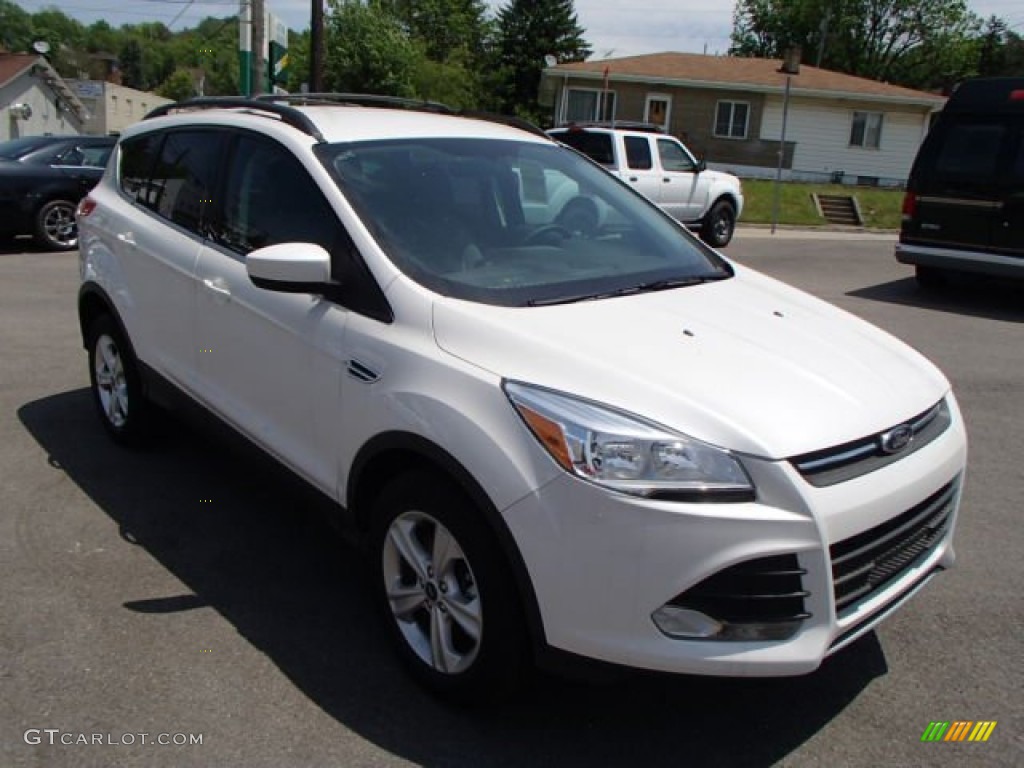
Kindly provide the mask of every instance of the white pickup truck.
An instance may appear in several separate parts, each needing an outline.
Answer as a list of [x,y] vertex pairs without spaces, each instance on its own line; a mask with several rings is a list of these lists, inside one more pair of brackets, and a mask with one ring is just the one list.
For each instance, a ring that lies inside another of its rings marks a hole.
[[743,208],[743,198],[740,180],[734,175],[707,169],[703,160],[697,160],[687,147],[674,137],[650,128],[586,125],[574,126],[549,130],[549,136],[584,154],[632,186],[688,227],[698,230],[702,239],[714,247],[723,247],[731,240],[737,219]]

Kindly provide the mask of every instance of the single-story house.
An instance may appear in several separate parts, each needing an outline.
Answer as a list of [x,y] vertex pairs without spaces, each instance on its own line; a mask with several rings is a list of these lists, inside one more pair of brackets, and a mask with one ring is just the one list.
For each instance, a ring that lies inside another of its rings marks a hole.
[[790,80],[783,161],[783,177],[811,181],[841,180],[847,183],[897,185],[905,183],[917,150],[928,129],[932,115],[946,103],[942,96],[803,65],[795,75],[786,75],[777,60],[668,52],[647,55],[555,65],[544,69],[540,91],[542,101],[553,108],[555,125],[598,120],[642,121],[657,124],[687,143],[694,152],[705,156],[710,166],[748,177],[772,177],[776,173],[783,122],[786,85]]
[[26,136],[45,135],[70,135],[83,133],[87,112],[86,108],[44,56],[36,54],[20,54],[0,52],[0,141]]

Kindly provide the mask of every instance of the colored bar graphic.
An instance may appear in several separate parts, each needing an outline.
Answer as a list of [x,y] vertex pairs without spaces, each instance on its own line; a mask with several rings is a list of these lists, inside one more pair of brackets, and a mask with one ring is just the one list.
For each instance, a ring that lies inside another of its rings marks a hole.
[[923,742],[961,742],[965,741],[978,742],[988,741],[998,721],[931,721],[919,739]]
[[981,742],[988,740],[995,728],[997,721],[983,721],[978,723],[970,735],[969,740]]
[[945,741],[963,741],[967,734],[969,729],[974,724],[970,721],[954,721],[944,740]]
[[950,724],[949,722],[936,722],[932,721],[928,726],[922,735],[921,740],[923,742],[940,741],[946,732]]

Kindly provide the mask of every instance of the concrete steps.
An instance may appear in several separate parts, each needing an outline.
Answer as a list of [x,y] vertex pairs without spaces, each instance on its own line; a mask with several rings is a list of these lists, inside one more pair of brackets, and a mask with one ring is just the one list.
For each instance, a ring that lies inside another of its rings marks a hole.
[[813,193],[812,197],[819,214],[831,224],[846,226],[863,226],[863,221],[855,196],[841,195],[829,195]]

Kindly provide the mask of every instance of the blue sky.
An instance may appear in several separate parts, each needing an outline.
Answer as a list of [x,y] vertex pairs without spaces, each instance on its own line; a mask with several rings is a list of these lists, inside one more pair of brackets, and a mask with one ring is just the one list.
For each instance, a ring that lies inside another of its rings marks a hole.
[[[671,50],[689,52],[725,53],[728,47],[734,3],[720,0],[636,0],[630,3],[619,0],[575,0],[577,15],[597,58],[614,57]],[[113,25],[160,20],[178,30],[207,16],[223,17],[237,13],[239,0],[119,0],[66,0],[56,3],[51,0],[13,0],[26,9],[34,12],[45,6],[56,6],[69,15],[88,23],[103,18]],[[969,0],[970,9],[982,17],[997,15],[1008,21],[1012,28],[1024,34],[1024,2],[1020,0]],[[294,29],[303,29],[309,26],[310,4],[309,0],[268,0],[274,12]],[[493,9],[506,4],[508,0],[490,0],[487,4]]]

